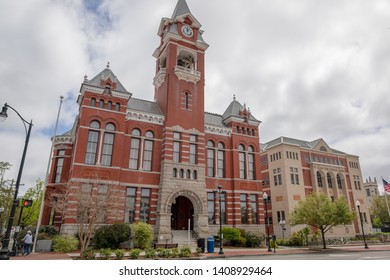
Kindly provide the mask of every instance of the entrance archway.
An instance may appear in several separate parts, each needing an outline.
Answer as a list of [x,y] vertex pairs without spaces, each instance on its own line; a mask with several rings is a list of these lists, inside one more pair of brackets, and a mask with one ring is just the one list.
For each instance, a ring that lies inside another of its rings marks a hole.
[[172,204],[171,209],[171,229],[174,230],[188,230],[188,221],[190,218],[190,230],[194,230],[193,229],[194,220],[193,222],[194,208],[192,202],[187,197],[183,196],[178,196],[174,201]]

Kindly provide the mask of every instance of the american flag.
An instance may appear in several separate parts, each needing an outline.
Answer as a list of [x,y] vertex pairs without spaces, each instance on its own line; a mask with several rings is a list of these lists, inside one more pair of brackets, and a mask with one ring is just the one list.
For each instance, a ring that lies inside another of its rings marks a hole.
[[385,192],[390,194],[390,185],[387,181],[382,178]]

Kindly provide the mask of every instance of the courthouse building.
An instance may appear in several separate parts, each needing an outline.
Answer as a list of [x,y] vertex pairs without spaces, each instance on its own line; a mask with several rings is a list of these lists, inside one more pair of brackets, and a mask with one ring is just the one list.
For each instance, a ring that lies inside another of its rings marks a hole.
[[[350,205],[351,210],[357,210],[355,202],[359,199],[365,233],[371,232],[372,228],[360,166],[359,157],[333,149],[322,138],[314,141],[306,141],[284,137],[280,137],[261,145],[261,168],[264,191],[271,194],[272,215],[271,222],[277,236],[289,235],[293,232],[299,230],[302,226],[292,228],[282,222],[288,220],[289,213],[293,211],[296,205],[308,195],[312,193],[324,193],[331,199],[344,197]],[[327,233],[327,237],[350,237],[362,234],[360,221],[356,220],[352,224],[334,227]]]
[[[298,202],[311,192],[324,192],[334,198],[345,196],[353,209],[357,199],[361,200],[363,213],[366,213],[361,173],[357,157],[333,150],[322,140],[307,142],[282,137],[260,146],[258,112],[252,112],[232,95],[230,106],[214,113],[204,112],[205,95],[214,93],[205,91],[205,69],[208,44],[204,41],[200,22],[191,12],[185,0],[179,0],[171,17],[162,19],[158,31],[160,42],[153,54],[156,64],[153,82],[155,89],[153,101],[141,99],[126,89],[109,65],[93,78],[84,77],[77,102],[79,109],[73,127],[69,132],[56,136],[52,163],[42,224],[55,224],[64,233],[76,233],[77,201],[95,192],[105,194],[114,189],[114,199],[103,216],[99,217],[99,224],[146,222],[152,225],[157,240],[170,240],[182,230],[190,230],[194,237],[204,237],[217,234],[220,219],[224,226],[236,227],[255,232],[265,232],[265,206],[263,202],[263,191],[267,192],[270,204],[267,203],[271,233],[283,236],[278,222],[288,218],[288,214]],[[360,231],[357,223],[336,228],[335,235],[354,235]],[[57,197],[65,188],[70,192],[65,206],[60,211],[52,206]],[[292,232],[287,225],[286,236]],[[98,186],[97,190],[90,186]]]
[[[204,112],[204,102],[205,94],[205,56],[208,46],[202,36],[201,24],[190,11],[185,0],[179,0],[171,17],[162,19],[158,31],[161,41],[153,55],[156,61],[156,70],[154,78],[155,93],[153,101],[137,98],[137,93],[129,93],[109,65],[92,79],[84,78],[78,99],[79,111],[72,130],[55,138],[55,149],[46,199],[52,199],[58,191],[67,187],[76,194],[88,194],[94,182],[105,190],[115,189],[116,201],[101,220],[101,224],[120,222],[130,223],[144,221],[153,225],[157,240],[170,239],[178,231],[190,229],[195,237],[205,237],[218,232],[220,217],[223,224],[234,226],[257,232],[264,231],[264,211],[259,165],[260,161],[259,126],[261,122],[233,96],[229,106],[216,113]],[[42,224],[54,223],[64,233],[76,232],[76,197],[71,195],[67,207],[60,213],[47,204]],[[218,186],[223,188],[218,192]]]

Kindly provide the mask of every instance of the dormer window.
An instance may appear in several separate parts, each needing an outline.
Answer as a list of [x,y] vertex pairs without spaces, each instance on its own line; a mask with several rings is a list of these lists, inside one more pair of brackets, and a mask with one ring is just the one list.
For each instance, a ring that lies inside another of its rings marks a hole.
[[109,95],[111,92],[111,86],[108,82],[105,86],[104,93],[105,94]]
[[178,58],[177,65],[185,68],[194,70],[195,69],[195,65],[193,56],[190,54],[185,52],[181,52]]

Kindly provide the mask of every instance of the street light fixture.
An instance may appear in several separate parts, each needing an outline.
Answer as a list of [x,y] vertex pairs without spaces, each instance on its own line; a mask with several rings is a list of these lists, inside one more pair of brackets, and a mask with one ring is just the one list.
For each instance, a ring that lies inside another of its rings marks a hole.
[[365,244],[365,249],[369,249],[365,239],[365,236],[363,224],[363,220],[360,208],[360,202],[358,199],[356,202],[356,205],[358,209],[361,225],[362,232],[364,244]]
[[224,254],[223,249],[223,241],[222,224],[222,202],[222,195],[223,191],[222,190],[222,186],[219,185],[217,188],[218,188],[219,200],[219,215],[220,233],[219,239],[220,247],[219,253],[220,255]]
[[[32,125],[32,120],[28,122],[12,107],[6,103],[5,103],[0,114],[0,122],[4,121],[8,117],[7,110],[9,108],[15,112],[19,117],[22,121],[26,132],[26,136],[25,143],[19,169],[15,187],[14,198],[10,214],[6,232],[3,242],[3,246],[0,252],[0,260],[9,260],[8,250],[11,232],[15,215],[16,209],[18,205],[19,200],[18,199],[18,193],[21,179],[25,160],[28,145],[31,132]],[[27,126],[25,126],[28,125],[28,129]]]
[[263,195],[263,199],[265,207],[266,213],[266,218],[265,216],[266,224],[267,239],[268,245],[268,252],[272,252],[270,244],[269,226],[268,209],[267,205],[268,201],[268,196],[266,192],[264,192]]
[[285,220],[280,220],[279,223],[281,225],[282,231],[282,237],[284,240],[284,235],[286,228],[285,226],[286,222]]

